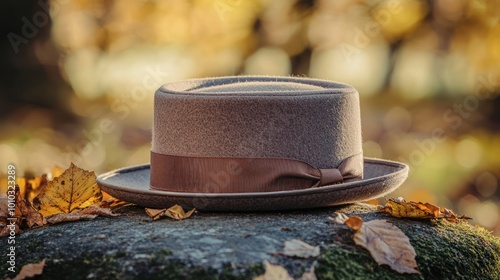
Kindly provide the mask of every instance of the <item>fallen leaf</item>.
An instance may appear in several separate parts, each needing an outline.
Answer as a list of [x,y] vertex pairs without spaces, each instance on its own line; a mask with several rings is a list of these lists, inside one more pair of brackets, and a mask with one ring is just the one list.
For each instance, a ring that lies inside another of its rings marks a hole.
[[289,274],[287,270],[284,267],[277,265],[270,264],[267,260],[264,260],[265,273],[264,274],[254,278],[254,280],[293,280],[293,279]]
[[153,220],[157,220],[164,216],[166,216],[176,220],[180,220],[188,218],[197,210],[194,208],[187,212],[184,211],[182,207],[177,204],[167,209],[160,209],[146,208],[145,210],[148,216],[150,216]]
[[357,231],[362,227],[364,222],[363,222],[362,218],[361,218],[357,216],[352,216],[350,217],[344,221],[344,224],[348,226],[354,230]]
[[[0,237],[2,237],[7,236],[11,234],[11,228],[9,228],[6,224],[2,223],[1,225],[0,223]],[[22,231],[19,227],[17,223],[14,224],[15,229],[14,230],[15,234],[18,234],[22,232]]]
[[194,208],[187,212],[184,211],[182,207],[178,205],[174,205],[166,210],[165,215],[173,219],[180,220],[188,218],[197,210]]
[[81,220],[86,220],[93,219],[98,216],[106,216],[113,217],[118,215],[112,212],[111,209],[94,206],[89,206],[81,211],[77,212],[58,214],[53,215],[47,218],[46,220],[48,224],[55,224],[65,222],[69,222]]
[[320,255],[320,247],[318,246],[312,246],[299,239],[291,239],[293,240],[285,241],[284,246],[283,252],[279,252],[283,255],[302,258],[316,257]]
[[[17,232],[23,229],[38,227],[42,226],[46,224],[46,222],[42,215],[32,206],[30,202],[22,198],[19,187],[16,184],[14,196],[14,200],[15,210],[11,212],[8,207],[9,202],[8,197],[0,198],[0,224],[4,226],[11,223],[10,218],[15,217],[16,228],[18,228]],[[5,234],[5,232],[9,233],[9,230],[2,230],[1,235]]]
[[356,231],[353,238],[356,244],[363,247],[368,250],[373,258],[379,265],[384,264],[388,265],[394,270],[400,273],[420,273],[417,269],[417,264],[415,259],[416,253],[408,238],[400,229],[384,220],[375,220],[364,222],[359,216],[351,216],[343,223]]
[[161,209],[145,208],[145,210],[148,216],[150,216],[153,220],[157,220],[161,218],[165,214],[166,210],[166,207],[165,209]]
[[394,217],[403,218],[428,219],[436,219],[443,218],[451,222],[457,222],[464,219],[472,219],[464,215],[460,216],[457,215],[452,211],[446,208],[442,208],[433,204],[429,203],[416,202],[412,201],[407,201],[400,197],[396,199],[389,199],[384,207],[379,210],[382,212],[388,213]]
[[96,177],[94,172],[83,170],[72,163],[68,169],[64,171],[61,175],[55,178],[46,185],[34,199],[33,204],[40,212],[43,216],[47,217],[52,215],[64,213],[69,213],[82,210],[92,205],[100,205],[102,198],[102,194],[95,181]]
[[46,222],[42,214],[35,209],[28,200],[22,198],[21,194],[18,187],[16,187],[16,213],[21,226],[23,222],[26,222],[28,228],[40,227],[46,224]]
[[103,191],[102,190],[103,197],[101,203],[101,207],[114,209],[121,206],[128,204],[131,204],[128,202],[126,202],[119,199],[115,198]]
[[27,264],[22,267],[21,270],[16,277],[11,280],[23,280],[27,278],[31,278],[37,275],[42,275],[45,264],[45,259],[44,259],[38,263]]

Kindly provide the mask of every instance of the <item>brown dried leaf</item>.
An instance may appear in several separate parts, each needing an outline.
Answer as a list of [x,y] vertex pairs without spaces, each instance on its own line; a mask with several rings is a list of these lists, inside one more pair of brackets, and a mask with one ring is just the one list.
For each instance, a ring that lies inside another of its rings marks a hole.
[[53,180],[49,182],[47,186],[43,188],[33,201],[35,208],[39,210],[42,215],[47,217],[52,215],[80,211],[92,205],[99,206],[102,199],[102,194],[95,181],[96,177],[94,172],[83,170],[72,163],[69,168]]
[[165,209],[161,209],[145,208],[146,214],[152,218],[153,220],[157,220],[161,218],[165,214],[166,208]]
[[102,192],[103,196],[100,207],[107,208],[115,209],[119,207],[125,205],[130,203],[128,202],[126,202],[119,199],[115,198],[103,191]]
[[[14,196],[14,201],[11,201],[11,205],[15,205],[15,210],[10,212],[8,206],[9,202],[8,197],[0,198],[0,224],[5,225],[13,223],[20,229],[24,229],[38,227],[42,226],[46,224],[46,222],[42,215],[32,206],[30,202],[22,198],[19,187],[16,185]],[[8,220],[14,217],[16,218],[13,220]]]
[[180,220],[188,218],[197,210],[194,208],[187,212],[184,211],[182,207],[178,205],[174,205],[166,210],[165,215],[171,218],[176,220]]
[[176,220],[180,220],[188,218],[197,210],[194,208],[187,212],[184,211],[182,207],[177,204],[167,209],[160,209],[146,208],[145,210],[148,216],[150,216],[153,220],[157,220],[164,216],[166,216]]
[[42,275],[45,264],[45,259],[44,259],[38,263],[28,264],[24,265],[18,275],[14,278],[11,280],[23,280],[27,278],[31,278],[37,275]]
[[285,241],[283,251],[280,253],[283,255],[302,258],[316,257],[320,255],[320,247],[318,246],[312,246],[299,239],[291,239],[293,240]]
[[78,212],[59,214],[53,215],[47,218],[47,223],[51,224],[55,224],[65,222],[69,222],[81,220],[88,220],[93,219],[98,216],[104,216],[113,217],[118,215],[114,213],[108,208],[103,208],[95,206],[90,206]]
[[2,237],[10,235],[11,231],[11,228],[9,227],[14,227],[14,230],[15,234],[18,234],[22,232],[17,223],[10,224],[10,221],[9,224],[1,223],[0,226],[0,237]]
[[26,221],[28,228],[40,227],[46,224],[45,220],[41,213],[40,213],[32,206],[30,202],[22,198],[20,193],[19,188],[16,187],[16,213],[20,222]]
[[265,272],[264,274],[254,278],[253,280],[293,280],[293,279],[289,274],[287,270],[281,266],[277,265],[270,264],[267,260],[264,260]]
[[394,217],[403,218],[430,219],[443,218],[451,222],[457,222],[464,219],[471,219],[465,215],[459,216],[454,213],[451,210],[434,205],[430,203],[426,203],[410,201],[406,201],[402,198],[398,198],[396,199],[389,199],[384,207],[379,210],[382,212],[388,213]]
[[384,220],[373,220],[368,222],[364,222],[354,235],[354,240],[356,244],[367,249],[378,264],[387,264],[394,270],[400,273],[418,273],[416,259],[415,261],[416,254],[414,249],[410,243],[408,238],[400,229]]

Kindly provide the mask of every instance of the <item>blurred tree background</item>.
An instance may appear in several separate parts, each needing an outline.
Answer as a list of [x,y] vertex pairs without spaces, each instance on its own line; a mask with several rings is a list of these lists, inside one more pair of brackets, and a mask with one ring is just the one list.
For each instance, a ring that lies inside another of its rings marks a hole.
[[356,0],[259,0],[253,1],[235,0],[103,1],[63,0],[1,1],[1,40],[0,125],[0,167],[15,162],[21,175],[31,176],[49,172],[54,164],[65,168],[71,162],[99,173],[124,166],[149,162],[153,91],[165,82],[190,78],[241,74],[300,75],[343,82],[356,86],[361,96],[364,146],[365,155],[407,162],[412,171],[405,184],[392,195],[419,201],[433,202],[474,218],[474,222],[500,234],[500,2],[492,0]]

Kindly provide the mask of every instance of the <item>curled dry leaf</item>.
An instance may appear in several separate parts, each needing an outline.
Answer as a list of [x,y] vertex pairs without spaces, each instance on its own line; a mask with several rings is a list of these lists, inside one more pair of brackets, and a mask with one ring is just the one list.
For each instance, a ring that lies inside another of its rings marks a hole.
[[396,199],[389,199],[384,207],[379,210],[382,212],[388,213],[394,217],[403,218],[428,219],[434,219],[443,218],[451,222],[457,222],[466,219],[471,219],[465,215],[461,216],[456,215],[454,212],[446,208],[442,208],[438,206],[428,203],[417,202],[411,201],[407,201],[400,197]]
[[148,216],[150,216],[153,220],[157,220],[164,216],[166,216],[176,220],[182,220],[190,217],[196,210],[195,208],[194,208],[187,212],[185,212],[181,206],[177,204],[167,209],[160,209],[146,208],[145,210]]
[[[46,224],[44,217],[32,206],[30,202],[22,198],[19,187],[16,185],[14,196],[15,208],[14,212],[9,210],[9,201],[7,197],[1,198],[0,201],[0,223],[1,225],[0,236],[4,236],[10,233],[10,229],[6,225],[13,226],[15,222],[15,233],[21,232],[21,229],[33,228],[42,226]],[[8,220],[14,216],[16,220]]]
[[46,219],[48,224],[55,224],[65,222],[69,222],[81,220],[86,220],[93,219],[98,216],[110,216],[108,217],[119,216],[107,208],[103,208],[95,206],[89,206],[81,211],[77,212],[68,213],[52,215]]
[[23,280],[27,278],[31,278],[37,275],[42,275],[45,264],[45,259],[44,259],[38,263],[28,264],[24,265],[21,269],[21,270],[18,274],[13,280]]
[[316,257],[320,255],[320,247],[318,246],[312,246],[299,239],[291,239],[293,240],[285,241],[284,246],[283,252],[279,252],[283,255],[302,258]]
[[146,214],[152,218],[153,220],[157,220],[161,218],[164,214],[166,210],[167,209],[161,209],[145,208]]
[[21,227],[24,222],[26,222],[28,228],[40,227],[46,224],[45,220],[41,213],[40,213],[34,208],[30,202],[22,198],[18,187],[16,187],[16,215],[21,223]]
[[68,169],[64,171],[61,175],[55,178],[46,185],[34,199],[33,203],[36,209],[38,209],[42,215],[46,217],[57,214],[74,212],[79,211],[93,205],[99,206],[102,199],[102,194],[95,181],[96,177],[94,172],[83,170],[72,163]]
[[125,205],[130,204],[130,203],[123,201],[112,196],[103,191],[102,192],[103,196],[100,207],[115,209],[121,206]]

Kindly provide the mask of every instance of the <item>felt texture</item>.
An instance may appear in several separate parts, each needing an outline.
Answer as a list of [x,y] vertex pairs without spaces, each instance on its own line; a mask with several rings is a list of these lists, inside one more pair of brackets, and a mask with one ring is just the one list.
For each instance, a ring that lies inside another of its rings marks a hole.
[[292,158],[307,162],[317,168],[335,168],[346,158],[362,152],[359,100],[357,91],[351,86],[335,82],[295,77],[240,76],[191,80],[169,83],[163,86],[155,93],[153,138],[151,150],[156,153],[181,156],[218,157],[261,157]]

